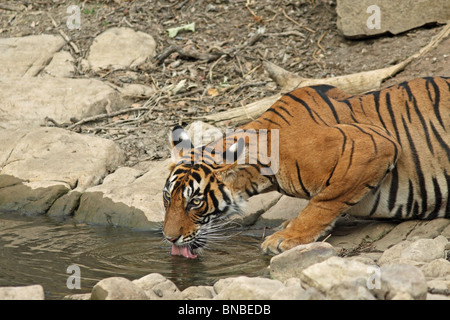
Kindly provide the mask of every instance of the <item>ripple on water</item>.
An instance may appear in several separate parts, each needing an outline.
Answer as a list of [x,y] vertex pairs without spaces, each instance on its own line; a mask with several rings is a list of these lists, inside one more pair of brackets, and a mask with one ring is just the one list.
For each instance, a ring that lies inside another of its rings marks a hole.
[[[76,223],[70,219],[63,222],[55,221],[47,217],[28,217],[10,214],[0,214],[0,286],[11,286],[37,284],[43,285],[47,298],[57,299],[69,294],[90,292],[95,283],[104,278],[114,276],[121,276],[132,280],[154,272],[160,273],[174,282],[182,290],[191,285],[211,285],[220,278],[240,275],[255,276],[263,274],[269,262],[269,258],[260,254],[259,247],[260,240],[249,236],[237,235],[219,244],[213,244],[197,259],[187,259],[183,257],[169,255],[170,246],[162,241],[161,233],[155,232],[141,232],[107,226],[92,226]],[[71,290],[67,288],[66,282],[71,273],[66,273],[67,267],[74,264],[80,266],[81,276],[81,290]]]

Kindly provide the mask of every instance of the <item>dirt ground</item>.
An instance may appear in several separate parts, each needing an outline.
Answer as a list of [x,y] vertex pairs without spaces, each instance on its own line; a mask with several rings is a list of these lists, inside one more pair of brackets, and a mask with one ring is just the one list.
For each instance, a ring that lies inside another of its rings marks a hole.
[[[285,0],[281,1],[229,0],[178,1],[170,0],[97,1],[57,0],[15,0],[0,4],[0,37],[15,37],[40,34],[59,34],[60,29],[66,33],[79,50],[67,44],[64,49],[69,50],[76,60],[77,78],[92,77],[121,86],[126,83],[144,84],[154,88],[154,96],[133,100],[123,107],[138,106],[151,102],[150,111],[135,115],[125,115],[109,119],[105,123],[96,122],[82,127],[81,132],[96,135],[115,140],[128,154],[127,165],[145,168],[146,161],[167,158],[169,154],[168,134],[174,123],[189,124],[194,117],[235,108],[274,94],[279,90],[262,66],[262,61],[267,60],[304,77],[323,78],[386,67],[402,60],[415,53],[441,30],[443,26],[430,26],[417,29],[395,36],[388,35],[364,40],[346,40],[336,27],[336,0]],[[156,58],[133,70],[104,70],[95,74],[83,69],[82,63],[94,38],[110,27],[128,27],[148,33],[157,41]],[[446,39],[434,50],[418,61],[414,62],[394,78],[386,81],[385,86],[419,76],[450,75],[450,39]],[[70,30],[66,25],[68,16],[67,7],[75,4],[81,8],[81,29]],[[176,52],[165,55],[167,49],[175,45],[182,48],[193,49],[209,58],[188,57]],[[181,32],[174,38],[169,38],[167,29],[195,22],[195,32]]]

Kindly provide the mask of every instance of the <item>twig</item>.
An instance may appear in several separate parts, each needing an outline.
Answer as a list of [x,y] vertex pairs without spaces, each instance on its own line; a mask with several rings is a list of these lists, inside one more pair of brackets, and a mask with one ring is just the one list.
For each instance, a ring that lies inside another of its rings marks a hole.
[[149,110],[149,108],[147,107],[140,107],[136,108],[131,108],[125,109],[110,113],[105,114],[101,114],[89,117],[88,117],[77,122],[68,127],[67,129],[71,130],[75,128],[76,127],[89,122],[92,122],[109,118],[130,112],[136,111]]
[[176,45],[172,45],[166,49],[157,56],[155,57],[156,63],[160,64],[169,56],[173,53],[176,52],[185,58],[190,58],[198,60],[205,60],[208,62],[221,58],[221,54],[209,53],[200,52],[194,49],[190,48],[180,48],[182,47]]
[[301,27],[307,30],[312,33],[315,33],[315,31],[307,27],[300,24],[287,15],[287,14],[283,8],[282,10],[283,14],[286,18],[300,27]]

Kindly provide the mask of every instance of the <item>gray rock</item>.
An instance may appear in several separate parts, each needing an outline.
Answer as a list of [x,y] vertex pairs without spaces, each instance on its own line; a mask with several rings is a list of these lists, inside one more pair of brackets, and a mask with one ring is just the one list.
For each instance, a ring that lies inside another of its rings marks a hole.
[[374,288],[373,291],[378,299],[384,299],[388,300],[393,299],[425,299],[427,294],[427,283],[423,274],[420,269],[411,265],[390,265],[381,267],[380,272],[380,285],[378,288]]
[[[433,22],[439,22],[444,23],[450,19],[450,5],[448,1],[444,0],[415,1],[403,0],[394,1],[388,0],[379,0],[375,1],[371,0],[338,0],[336,10],[338,15],[337,26],[344,36],[352,38],[356,38],[381,34],[388,32],[393,34],[397,34]],[[378,6],[380,15],[379,24],[371,20],[374,13],[369,7],[373,5]]]
[[217,294],[214,298],[216,300],[263,300],[270,299],[277,290],[284,288],[284,284],[277,280],[273,280],[265,278],[240,276],[241,277],[221,279],[214,284],[214,289]]
[[446,276],[446,277],[439,278],[435,278],[431,280],[427,281],[428,291],[433,294],[439,294],[446,295],[450,297],[450,276]]
[[39,75],[41,76],[54,77],[73,77],[75,70],[75,65],[74,67],[75,60],[68,51],[61,51],[55,53],[51,61],[44,69]]
[[441,277],[450,276],[450,261],[449,261],[445,259],[441,258],[432,261],[422,267],[421,269],[427,279],[430,278],[437,278]]
[[312,265],[323,261],[333,256],[337,256],[337,253],[333,247],[328,243],[324,242],[315,242],[310,244],[300,245],[295,247],[280,254],[273,257],[270,261],[270,276],[281,281],[284,281],[289,278],[295,277],[299,277],[302,271],[306,268]]
[[416,220],[408,220],[397,225],[388,233],[380,239],[374,242],[372,245],[373,250],[384,251],[389,248],[393,246],[406,239],[407,237],[418,224],[420,222]]
[[440,218],[427,221],[418,221],[417,225],[412,230],[408,235],[406,239],[408,240],[427,239],[433,239],[440,235],[445,228],[450,224],[450,219]]
[[307,205],[308,201],[304,199],[290,197],[288,196],[282,196],[275,205],[274,205],[267,211],[262,214],[258,219],[255,224],[255,226],[262,227],[274,227],[278,226],[287,220],[297,217],[303,208]]
[[0,78],[28,77],[27,78],[36,76],[48,63],[57,51],[58,51],[63,47],[65,43],[61,36],[53,35],[44,35],[34,35],[22,37],[6,38],[0,38]]
[[371,273],[372,267],[357,261],[347,259],[339,257],[331,257],[324,261],[312,265],[302,271],[300,275],[303,286],[314,287],[323,293],[328,294],[334,287],[342,285],[348,287],[351,282],[354,287],[367,285]]
[[154,56],[155,52],[156,43],[152,37],[144,32],[136,31],[130,28],[110,28],[95,38],[90,48],[88,60],[93,70],[97,71],[103,68],[110,68],[114,69],[127,68],[133,68],[145,62],[145,60]]
[[31,286],[11,287],[0,287],[0,300],[45,300],[44,290],[41,285],[29,285]]
[[172,163],[170,159],[163,161],[156,161],[151,164],[149,170],[144,174],[134,169],[124,168],[107,177],[102,184],[87,189],[81,197],[79,206],[75,214],[75,219],[82,222],[98,224],[109,224],[143,230],[154,230],[160,228],[160,224],[163,220],[162,205],[162,187],[167,177],[169,164]]
[[187,288],[181,292],[181,299],[184,300],[202,300],[213,299],[216,294],[213,287],[211,286],[192,286]]
[[351,280],[348,281],[344,281],[338,284],[331,287],[329,291],[327,291],[327,298],[334,300],[377,300],[371,292],[370,292],[365,284],[363,285],[357,281]]
[[106,106],[109,105],[112,110],[116,110],[120,104],[120,95],[115,90],[99,80],[91,79],[79,79],[44,77],[35,77],[31,78],[0,78],[0,120],[0,128],[9,129],[31,127],[38,127],[45,124],[44,118],[48,117],[59,123],[71,123],[71,118],[80,119],[106,112]]
[[[1,170],[0,175],[0,212],[15,212],[36,215],[52,211],[51,215],[58,215],[58,210],[63,210],[65,214],[72,214],[78,204],[80,194],[85,188],[100,183],[101,179],[120,165],[125,159],[124,152],[112,141],[96,137],[74,133],[63,129],[50,128],[44,128],[13,130],[2,130],[0,137],[1,154],[0,161]],[[56,209],[51,210],[54,204]],[[10,140],[10,136],[16,136]]]
[[445,258],[444,251],[448,241],[444,236],[439,236],[434,239],[421,239],[414,241],[405,240],[397,244],[385,251],[378,261],[379,265],[400,264],[422,265],[435,259]]
[[174,283],[160,274],[156,273],[152,273],[145,276],[139,279],[131,281],[136,285],[142,289],[150,300],[174,300],[183,299],[180,291]]
[[91,300],[147,300],[148,298],[143,289],[129,280],[122,277],[112,277],[101,280],[93,287],[91,294]]

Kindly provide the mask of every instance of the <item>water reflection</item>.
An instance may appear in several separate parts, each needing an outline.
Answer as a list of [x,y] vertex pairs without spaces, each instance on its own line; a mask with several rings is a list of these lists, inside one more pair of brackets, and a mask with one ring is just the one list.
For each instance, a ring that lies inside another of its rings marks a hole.
[[[114,276],[121,276],[133,280],[153,272],[158,272],[170,279],[182,290],[190,285],[210,285],[220,278],[237,275],[255,276],[263,274],[268,264],[269,257],[261,255],[259,249],[259,240],[249,236],[236,236],[220,245],[213,245],[198,259],[187,259],[169,254],[169,245],[163,242],[160,234],[155,232],[135,232],[122,228],[91,226],[76,223],[71,220],[58,222],[44,216],[31,218],[12,214],[1,214],[0,219],[0,286],[11,286],[37,284],[43,285],[47,299],[58,299],[69,294],[90,292],[95,283],[104,278]],[[71,290],[66,287],[66,280],[72,274],[66,272],[68,266],[76,264],[81,268],[81,290]]]

